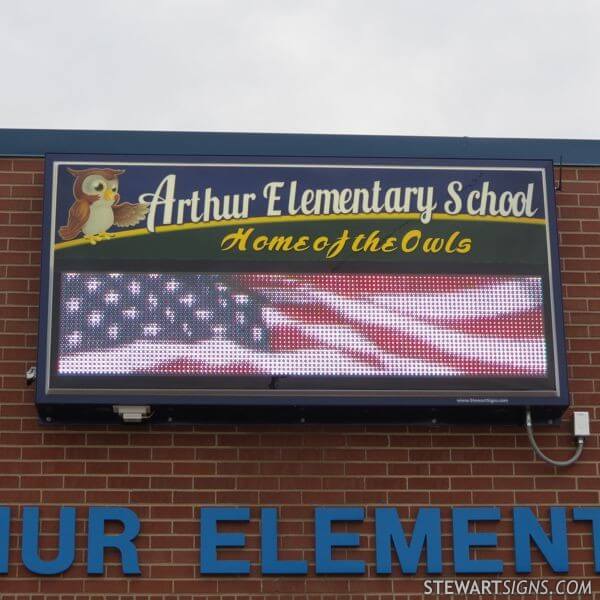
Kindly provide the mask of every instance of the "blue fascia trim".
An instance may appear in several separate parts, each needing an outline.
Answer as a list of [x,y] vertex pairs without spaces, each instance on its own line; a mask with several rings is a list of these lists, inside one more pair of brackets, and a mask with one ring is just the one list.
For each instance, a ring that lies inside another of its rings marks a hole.
[[40,157],[47,153],[96,154],[226,155],[374,157],[522,159],[549,159],[565,165],[600,165],[600,140],[437,137],[342,135],[301,134],[172,132],[9,129],[0,129],[0,156]]

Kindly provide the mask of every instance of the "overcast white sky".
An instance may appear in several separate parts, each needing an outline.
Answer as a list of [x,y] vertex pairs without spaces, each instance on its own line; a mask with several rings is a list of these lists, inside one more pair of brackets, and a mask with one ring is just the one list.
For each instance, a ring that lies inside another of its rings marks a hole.
[[600,0],[141,0],[3,0],[0,5],[0,127],[338,133],[520,137],[600,138]]

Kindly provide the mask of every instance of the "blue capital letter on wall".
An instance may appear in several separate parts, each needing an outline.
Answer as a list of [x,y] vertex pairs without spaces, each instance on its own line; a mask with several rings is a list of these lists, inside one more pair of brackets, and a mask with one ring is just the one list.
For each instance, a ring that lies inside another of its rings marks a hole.
[[10,507],[0,507],[0,573],[8,573],[8,560],[10,541]]
[[456,573],[502,573],[504,563],[500,560],[473,560],[470,556],[470,548],[475,547],[497,547],[497,534],[492,532],[483,532],[475,533],[470,531],[470,523],[474,521],[498,521],[501,513],[497,507],[466,507],[453,509],[452,513],[453,525],[453,537],[454,567]]
[[321,574],[362,574],[365,570],[365,565],[363,561],[338,560],[332,560],[332,547],[357,547],[360,542],[359,535],[354,533],[332,533],[331,526],[333,521],[364,521],[364,509],[360,507],[317,507],[315,511],[316,563],[316,573]]
[[261,512],[261,552],[262,574],[288,574],[301,575],[307,573],[307,565],[306,561],[292,561],[288,560],[284,561],[278,559],[277,508],[263,508]]
[[[140,522],[135,512],[127,508],[117,507],[93,507],[89,509],[88,526],[88,574],[104,574],[104,548],[116,548],[121,553],[122,571],[126,575],[140,574],[136,547],[133,541],[140,532]],[[122,523],[123,531],[116,535],[106,535],[105,530],[106,521],[117,521]]]
[[594,552],[595,572],[600,574],[600,507],[578,507],[573,509],[573,521],[592,521],[592,535]]
[[546,534],[529,507],[514,507],[513,512],[513,518],[515,553],[515,570],[519,573],[531,573],[531,556],[530,539],[534,542],[554,572],[563,573],[568,572],[568,552],[566,514],[566,509],[562,507],[554,507],[550,509],[551,533],[551,540]]
[[217,528],[218,521],[238,521],[247,522],[250,517],[250,512],[248,507],[233,508],[205,507],[200,510],[201,533],[200,538],[200,573],[205,574],[249,574],[251,564],[247,561],[217,560],[217,547],[243,547],[245,543],[245,535],[241,533],[218,533]]
[[414,525],[410,544],[408,543],[396,509],[387,507],[375,509],[376,563],[377,574],[390,574],[392,570],[391,552],[393,544],[402,572],[408,574],[416,573],[423,549],[426,544],[427,552],[427,573],[442,573],[441,530],[440,510],[436,508],[420,508]]
[[22,556],[23,564],[33,573],[40,575],[55,575],[65,571],[73,564],[75,553],[75,533],[76,513],[75,508],[65,507],[60,508],[59,527],[58,555],[52,560],[41,560],[39,554],[39,507],[24,507],[23,512],[23,529]]

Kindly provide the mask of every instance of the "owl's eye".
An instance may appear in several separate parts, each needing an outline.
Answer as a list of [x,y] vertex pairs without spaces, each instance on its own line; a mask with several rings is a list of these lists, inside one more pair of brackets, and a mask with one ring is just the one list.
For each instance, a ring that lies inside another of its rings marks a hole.
[[117,190],[117,186],[115,185],[113,185],[111,189],[114,192],[118,191]]
[[94,190],[98,192],[100,192],[104,190],[104,184],[101,182],[100,182],[94,186]]

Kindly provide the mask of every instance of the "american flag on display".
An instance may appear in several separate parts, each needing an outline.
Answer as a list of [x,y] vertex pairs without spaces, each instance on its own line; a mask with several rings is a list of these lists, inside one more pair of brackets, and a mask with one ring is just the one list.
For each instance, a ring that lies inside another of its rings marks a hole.
[[58,375],[222,375],[391,376],[472,376],[543,377],[548,375],[541,278],[536,276],[295,273],[116,273],[90,272],[61,274],[57,368]]

